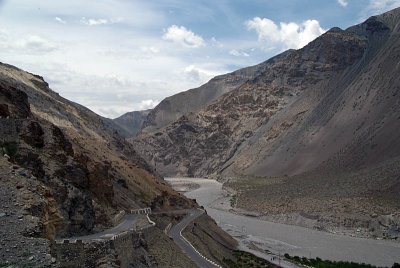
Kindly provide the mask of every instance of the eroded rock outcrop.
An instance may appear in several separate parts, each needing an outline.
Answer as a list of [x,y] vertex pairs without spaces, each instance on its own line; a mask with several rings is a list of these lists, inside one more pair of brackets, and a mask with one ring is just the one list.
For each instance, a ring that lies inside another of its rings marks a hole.
[[[191,207],[191,202],[181,197],[162,182],[152,169],[135,151],[133,147],[116,134],[103,119],[87,109],[64,99],[48,88],[48,84],[41,77],[30,74],[11,66],[0,64],[0,97],[1,113],[0,124],[1,128],[0,145],[3,153],[7,153],[11,162],[26,169],[41,185],[40,192],[46,199],[47,203],[39,203],[29,208],[42,223],[35,234],[49,238],[88,234],[111,225],[112,216],[121,210],[151,205],[155,199],[159,200],[163,196],[167,199],[176,194],[176,199],[183,199],[178,205]],[[124,180],[124,187],[118,182]]]

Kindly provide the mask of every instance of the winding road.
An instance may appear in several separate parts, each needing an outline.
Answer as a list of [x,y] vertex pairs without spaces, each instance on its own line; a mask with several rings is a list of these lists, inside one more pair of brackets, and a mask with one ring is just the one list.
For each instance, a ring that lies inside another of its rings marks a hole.
[[195,262],[197,266],[207,268],[211,268],[220,267],[220,266],[207,259],[200,254],[182,235],[182,231],[193,221],[204,213],[204,210],[198,209],[192,209],[187,216],[183,218],[180,222],[172,227],[168,233],[169,235],[178,246]]
[[[204,210],[198,209],[191,209],[189,210],[185,210],[173,211],[176,213],[185,213],[187,214],[179,223],[175,225],[169,230],[168,234],[173,240],[194,262],[194,263],[200,267],[209,268],[221,267],[210,260],[206,258],[192,246],[188,240],[182,236],[182,231],[193,221],[204,213]],[[68,240],[77,240],[88,241],[105,240],[113,238],[115,236],[127,231],[134,229],[138,220],[141,215],[135,214],[128,214],[123,217],[119,225],[101,232],[89,235],[68,238]],[[156,224],[150,220],[146,214],[148,220],[150,224],[154,226]],[[64,239],[60,239],[60,243]]]
[[130,230],[134,228],[136,224],[139,217],[139,215],[135,214],[129,214],[125,215],[121,222],[121,223],[114,227],[101,232],[89,235],[76,237],[68,238],[70,240],[81,240],[86,241],[95,240],[106,239],[110,239],[114,236]]

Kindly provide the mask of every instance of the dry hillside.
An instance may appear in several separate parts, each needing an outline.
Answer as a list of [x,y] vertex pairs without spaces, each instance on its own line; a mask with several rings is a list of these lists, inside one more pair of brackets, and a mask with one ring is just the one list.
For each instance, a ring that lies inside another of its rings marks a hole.
[[[84,107],[63,98],[50,89],[42,77],[28,73],[12,66],[0,63],[0,169],[1,193],[0,216],[1,220],[0,237],[4,244],[0,248],[0,266],[16,264],[45,267],[56,267],[58,260],[49,254],[49,242],[56,238],[77,236],[97,232],[112,226],[114,217],[119,211],[152,206],[153,211],[164,211],[195,207],[196,203],[185,198],[170,188],[145,160],[138,155],[132,145],[119,136],[115,129],[118,129],[111,120],[103,118]],[[154,230],[153,239],[165,241],[162,245],[149,243],[150,251],[157,251],[157,247],[165,247],[177,248],[157,224]],[[190,262],[187,257],[180,253],[175,255],[177,262]],[[164,263],[162,256],[154,256],[158,263]],[[231,247],[236,247],[231,237],[227,236]],[[217,241],[215,247],[221,247]],[[230,255],[228,248],[226,258]],[[144,250],[142,254],[150,254]],[[213,221],[207,216],[207,221]]]

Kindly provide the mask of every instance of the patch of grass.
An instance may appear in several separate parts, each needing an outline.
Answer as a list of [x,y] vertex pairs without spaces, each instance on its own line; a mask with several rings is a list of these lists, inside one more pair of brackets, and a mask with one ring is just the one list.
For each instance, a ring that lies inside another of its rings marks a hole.
[[369,264],[341,261],[337,261],[323,260],[317,257],[318,258],[312,259],[314,258],[309,259],[305,257],[293,256],[288,255],[290,254],[285,254],[284,256],[285,258],[294,262],[298,264],[303,265],[308,267],[323,268],[373,268],[377,267]]
[[237,250],[233,252],[236,259],[236,261],[229,259],[224,259],[223,262],[228,266],[226,267],[235,268],[239,268],[252,267],[257,268],[274,267],[278,267],[273,264],[269,263],[269,262],[250,253],[242,251]]
[[16,155],[18,150],[18,146],[17,143],[13,142],[3,142],[5,143],[0,143],[0,147],[1,149],[0,151],[4,154],[6,154],[12,157]]
[[234,207],[236,205],[237,199],[237,195],[235,194],[233,195],[232,195],[230,199],[230,203],[231,207]]

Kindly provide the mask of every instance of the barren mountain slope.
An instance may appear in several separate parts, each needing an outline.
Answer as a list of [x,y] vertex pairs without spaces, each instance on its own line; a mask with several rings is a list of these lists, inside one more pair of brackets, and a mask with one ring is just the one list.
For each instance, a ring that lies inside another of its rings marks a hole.
[[[364,216],[375,209],[378,215],[398,213],[399,207],[400,186],[398,165],[400,158],[400,110],[400,65],[400,8],[372,18],[365,22],[344,31],[335,27],[302,49],[287,51],[267,61],[265,71],[197,112],[185,116],[155,133],[141,136],[134,140],[139,152],[163,174],[197,176],[217,175],[225,179],[230,178],[230,185],[243,193],[238,204],[243,207],[271,214],[303,212],[319,215],[329,211],[335,224],[343,224],[343,220],[338,219],[338,214],[356,212]],[[355,220],[354,227],[371,220],[367,217],[364,222]],[[347,215],[350,221],[362,217]],[[256,183],[252,188],[251,181]]]
[[[399,134],[396,130],[400,123],[397,119],[400,115],[399,98],[400,91],[399,62],[400,52],[399,25],[400,21],[398,11],[379,16],[379,19],[371,18],[363,25],[350,28],[347,32],[368,36],[367,47],[361,59],[344,72],[334,77],[334,81],[327,81],[321,86],[306,92],[297,98],[271,120],[259,133],[263,133],[254,143],[250,142],[247,153],[243,153],[238,168],[248,174],[260,175],[264,176],[291,175],[299,174],[311,170],[327,160],[336,162],[335,171],[339,168],[343,171],[359,170],[365,167],[376,165],[399,156],[400,152]],[[397,15],[396,23],[391,23],[391,17]]]
[[197,113],[189,114],[157,132],[148,134],[144,133],[134,141],[137,146],[144,149],[144,157],[155,163],[160,172],[168,174],[180,173],[192,176],[209,175],[222,170],[244,146],[246,141],[255,136],[259,130],[275,117],[276,113],[281,111],[301,95],[309,91],[320,88],[331,81],[336,82],[339,75],[343,75],[349,67],[362,58],[367,43],[365,38],[354,34],[335,29],[328,32],[301,50],[289,50],[263,63],[266,69],[253,79],[248,81],[238,88],[224,95]]
[[[269,177],[275,179],[265,179],[263,185],[247,191],[239,201],[239,205],[248,209],[276,215],[269,218],[283,220],[281,216],[300,212],[317,219],[310,225],[330,229],[340,226],[351,228],[364,228],[366,235],[382,236],[391,233],[392,238],[400,236],[400,142],[400,75],[400,41],[399,34],[400,18],[398,9],[369,20],[367,24],[351,27],[347,31],[362,35],[367,33],[368,47],[362,59],[349,70],[347,74],[333,83],[299,97],[260,131],[257,138],[248,142],[248,146],[225,172],[225,176],[242,177],[242,175]],[[244,181],[230,183],[234,188],[242,188]],[[295,223],[299,220],[295,217],[284,221]]]
[[121,134],[127,138],[135,137],[142,127],[143,123],[148,115],[151,111],[152,110],[142,110],[144,111],[139,111],[129,112],[124,114],[119,117],[112,120],[113,122],[123,130]]
[[212,79],[207,83],[198,88],[191,89],[166,98],[151,111],[143,123],[141,132],[146,133],[151,133],[173,122],[182,116],[191,112],[195,112],[206,106],[225,93],[237,88],[250,79],[258,75],[265,67],[264,63],[250,67],[241,69],[237,71],[227,74],[218,76]]

